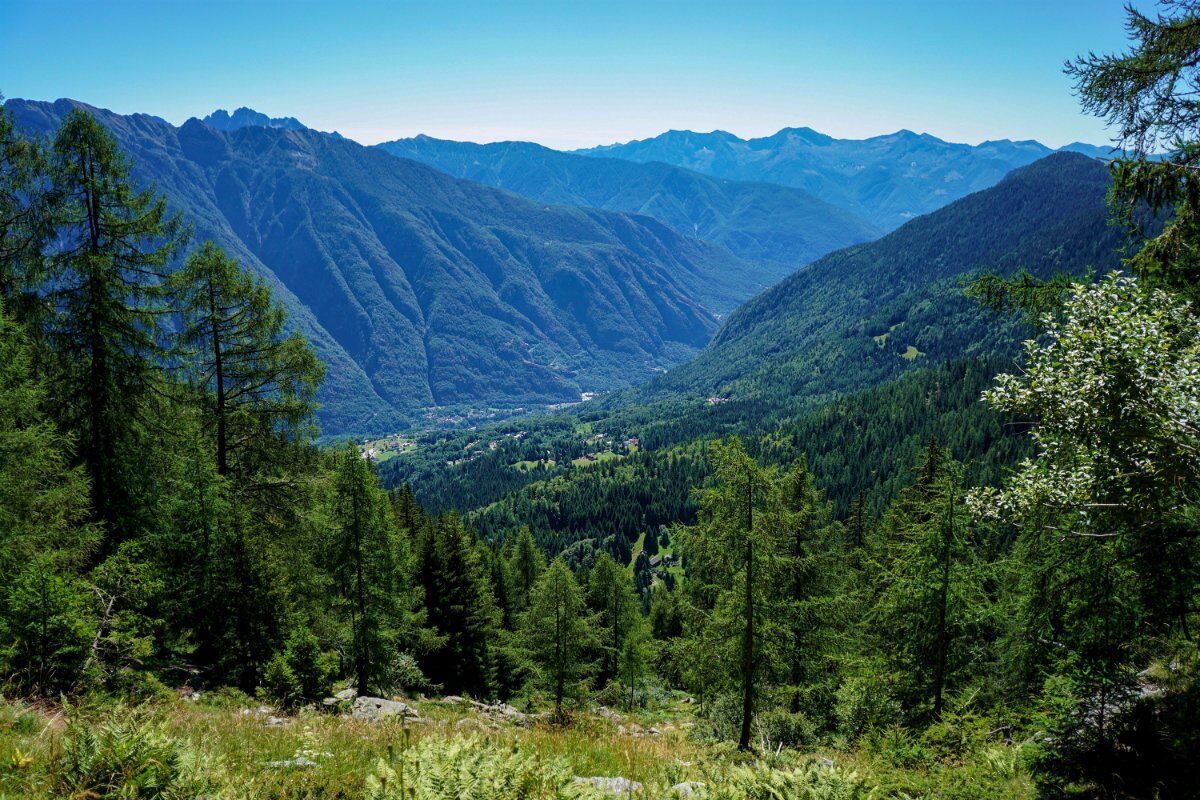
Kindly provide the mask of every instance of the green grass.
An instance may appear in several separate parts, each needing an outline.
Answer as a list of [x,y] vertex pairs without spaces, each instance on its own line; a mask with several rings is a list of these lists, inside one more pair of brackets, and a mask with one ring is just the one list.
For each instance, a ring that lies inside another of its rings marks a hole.
[[540,465],[544,465],[547,469],[556,466],[556,461],[552,459],[544,459],[542,460],[524,460],[513,463],[511,467],[520,471],[527,472],[535,469]]
[[920,357],[926,355],[920,351],[913,345],[909,345],[901,356],[903,358],[911,362]]
[[573,459],[571,463],[576,467],[587,467],[606,461],[623,458],[623,457],[609,450],[604,450],[590,455],[594,456],[590,459],[586,456]]
[[[624,777],[645,784],[643,799],[667,797],[670,786],[682,781],[703,781],[709,789],[694,795],[695,800],[781,797],[795,800],[890,798],[1031,798],[1031,784],[1022,767],[1020,747],[978,737],[965,751],[953,730],[933,739],[887,731],[864,748],[848,750],[833,743],[808,751],[765,748],[762,757],[736,753],[729,743],[714,743],[694,734],[703,728],[693,705],[671,700],[615,720],[581,711],[567,728],[536,721],[526,727],[490,722],[465,706],[415,700],[423,722],[361,721],[314,711],[301,712],[280,726],[267,726],[254,700],[210,694],[193,703],[167,697],[137,708],[98,701],[69,708],[0,700],[0,798],[7,800],[119,797],[226,800],[325,798],[368,800],[368,777],[406,762],[454,769],[454,760],[481,750],[479,763],[502,770],[515,754],[527,768],[551,770],[557,775]],[[179,784],[172,792],[130,791],[130,786],[94,787],[97,774],[111,781],[160,774],[165,763]],[[601,796],[568,785],[563,792],[528,794],[529,800],[568,796],[601,800]],[[427,789],[404,795],[407,800],[443,800],[449,796]],[[316,763],[308,768],[274,765],[299,756]],[[493,800],[481,794],[456,794],[454,800]],[[90,753],[85,761],[67,756]],[[826,759],[836,766],[817,768]],[[661,733],[645,734],[652,725]],[[956,746],[943,748],[943,738]]]

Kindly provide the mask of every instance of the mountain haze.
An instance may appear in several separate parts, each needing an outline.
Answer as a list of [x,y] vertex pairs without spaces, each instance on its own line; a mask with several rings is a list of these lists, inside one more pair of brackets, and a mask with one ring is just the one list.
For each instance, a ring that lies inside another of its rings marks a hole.
[[801,189],[717,178],[662,163],[642,163],[612,158],[592,158],[560,152],[530,142],[504,142],[485,145],[420,136],[376,145],[390,153],[417,160],[458,177],[502,188],[545,202],[564,203],[649,215],[688,235],[725,246],[735,254],[749,260],[778,262],[778,268],[752,277],[769,285],[802,265],[838,248],[876,238],[881,231],[854,213],[822,201]]
[[[332,432],[393,427],[417,409],[433,405],[542,403],[578,400],[580,392],[627,386],[683,361],[705,344],[716,325],[714,311],[729,310],[746,295],[741,276],[747,265],[723,249],[684,236],[648,217],[543,204],[451,177],[429,167],[326,134],[253,125],[224,132],[193,118],[178,128],[148,115],[123,116],[89,107],[134,159],[136,178],[156,188],[195,227],[196,241],[211,238],[269,281],[301,330],[309,335],[330,369],[321,395],[323,427]],[[48,135],[77,103],[10,100],[6,105],[21,128]]]
[[786,128],[771,136],[746,140],[724,131],[705,133],[673,130],[652,138],[575,151],[582,155],[671,164],[718,177],[747,181],[762,181],[804,189],[822,200],[859,215],[884,230],[894,229],[913,217],[933,211],[961,197],[996,184],[1007,172],[1050,154],[1052,150],[1035,141],[990,140],[977,146],[947,142],[928,134],[918,134],[907,130],[860,140],[837,139],[808,128]]

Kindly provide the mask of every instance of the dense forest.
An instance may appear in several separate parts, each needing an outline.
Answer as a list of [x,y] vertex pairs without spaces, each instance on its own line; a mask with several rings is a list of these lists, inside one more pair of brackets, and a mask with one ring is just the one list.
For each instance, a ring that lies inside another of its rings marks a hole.
[[[689,737],[728,748],[745,784],[763,787],[782,750],[872,754],[916,775],[845,793],[688,787],[700,797],[997,797],[1024,783],[1041,798],[1189,798],[1200,792],[1200,654],[1196,639],[1200,592],[1200,266],[1200,116],[1188,88],[1200,80],[1200,7],[1183,2],[1155,20],[1130,11],[1131,53],[1085,56],[1068,65],[1085,108],[1113,123],[1127,154],[1105,169],[1079,155],[1056,155],[882,240],[829,256],[845,287],[864,287],[863,264],[888,263],[894,283],[882,291],[851,355],[869,360],[888,353],[906,321],[930,335],[912,342],[937,356],[911,369],[880,358],[877,379],[810,387],[845,354],[834,342],[793,325],[795,308],[824,303],[817,327],[846,327],[839,300],[806,296],[815,265],[744,307],[726,324],[709,354],[650,390],[655,402],[520,419],[478,430],[414,432],[414,450],[377,464],[352,441],[319,444],[315,400],[325,367],[266,281],[212,241],[198,242],[161,194],[136,182],[130,157],[94,115],[74,108],[48,139],[26,135],[0,111],[0,672],[4,695],[44,704],[136,704],[195,691],[258,699],[285,714],[338,709],[339,696],[436,697],[527,720],[518,703],[553,731],[593,735],[583,714],[596,704],[652,714],[674,700],[689,707]],[[76,736],[49,772],[50,797],[216,797],[155,783],[178,758],[132,753],[149,741],[122,728]],[[730,397],[658,396],[674,379],[686,384],[713,357],[725,368],[769,351],[777,368],[707,376],[708,387],[751,387]],[[919,292],[904,282],[959,233],[961,247],[1002,236],[994,271],[965,251]],[[392,742],[364,789],[371,798],[447,797],[442,788],[409,794]],[[0,790],[20,791],[33,760],[18,749],[0,770]],[[428,763],[516,771],[428,745]],[[496,796],[568,797],[587,789],[522,790],[506,772]],[[352,796],[306,783],[271,797]],[[122,766],[95,778],[106,759],[150,771],[139,789]],[[1047,203],[1066,210],[1047,228],[1033,218]],[[1098,175],[1108,184],[1108,210],[1098,223]],[[1117,270],[1115,247],[1132,244]]]

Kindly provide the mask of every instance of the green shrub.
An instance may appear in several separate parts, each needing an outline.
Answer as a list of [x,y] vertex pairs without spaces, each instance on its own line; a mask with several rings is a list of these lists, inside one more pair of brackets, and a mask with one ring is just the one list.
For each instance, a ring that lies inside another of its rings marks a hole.
[[100,720],[73,720],[65,734],[61,753],[54,767],[54,783],[61,794],[69,797],[116,798],[123,800],[192,800],[214,790],[207,773],[185,744],[171,737],[137,711],[117,706],[108,718]]
[[262,687],[262,695],[267,699],[282,708],[293,708],[301,697],[301,686],[284,653],[276,653],[268,663],[263,672]]
[[773,708],[759,714],[754,721],[755,732],[768,748],[780,745],[797,748],[813,746],[817,738],[817,727],[801,712],[790,712],[782,708]]
[[283,657],[294,681],[294,699],[298,702],[316,702],[329,694],[334,670],[330,662],[331,658],[321,651],[317,638],[308,628],[302,627],[292,632],[285,645]]
[[873,678],[850,677],[838,688],[835,712],[840,732],[854,742],[867,731],[883,729],[899,721],[900,711],[898,703],[892,698],[883,681]]

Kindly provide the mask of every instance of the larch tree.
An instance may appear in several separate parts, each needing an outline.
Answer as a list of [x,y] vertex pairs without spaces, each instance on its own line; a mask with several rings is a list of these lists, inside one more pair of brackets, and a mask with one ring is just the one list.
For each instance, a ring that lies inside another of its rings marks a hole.
[[757,696],[779,658],[779,642],[786,638],[780,627],[780,522],[778,489],[773,475],[756,463],[737,438],[712,448],[716,485],[699,493],[699,522],[684,532],[683,540],[690,572],[684,586],[694,605],[706,620],[701,629],[696,651],[712,664],[707,674],[732,676],[742,709],[738,749],[749,749]]
[[20,322],[37,323],[42,321],[44,307],[39,294],[46,264],[46,250],[57,205],[52,190],[45,149],[41,142],[21,134],[17,129],[0,96],[0,303],[10,317]]
[[618,564],[605,552],[600,552],[588,576],[587,598],[589,607],[596,614],[599,629],[600,663],[597,679],[599,686],[603,687],[620,675],[620,662],[626,648],[626,639],[637,632],[638,627],[643,623],[639,602],[634,591],[632,577],[628,570]]
[[210,240],[188,258],[184,268],[171,277],[171,285],[177,295],[184,324],[179,336],[192,385],[197,389],[213,439],[215,465],[219,474],[246,477],[282,437],[311,421],[313,399],[324,369],[308,342],[299,333],[285,334],[286,314],[265,284],[245,270]]
[[587,611],[583,591],[572,572],[561,559],[555,559],[538,580],[531,593],[529,607],[522,617],[521,634],[522,645],[532,663],[534,684],[549,692],[553,698],[556,719],[564,719],[563,707],[566,700],[579,695],[592,666],[586,658],[593,641],[593,628]]
[[516,541],[511,569],[514,580],[514,590],[513,605],[519,611],[523,611],[528,607],[531,590],[546,567],[545,557],[535,543],[532,532],[528,526],[522,526]]
[[78,109],[69,113],[55,136],[52,164],[55,193],[61,203],[54,230],[58,246],[52,255],[48,297],[54,314],[47,337],[57,356],[54,389],[63,399],[61,424],[77,433],[79,456],[91,482],[91,513],[105,526],[106,552],[132,533],[142,494],[139,450],[148,445],[143,435],[142,402],[161,377],[161,320],[167,312],[162,287],[170,263],[187,238],[179,217],[169,215],[164,198],[134,187],[130,165],[110,133],[89,113]]
[[406,609],[397,601],[405,595],[400,548],[390,504],[369,461],[351,444],[347,444],[338,455],[333,488],[334,511],[331,550],[336,587],[350,622],[350,670],[360,693],[389,690],[390,673],[397,659],[406,625]]

